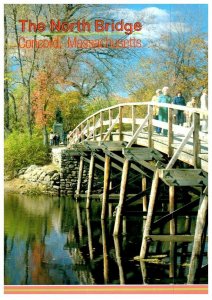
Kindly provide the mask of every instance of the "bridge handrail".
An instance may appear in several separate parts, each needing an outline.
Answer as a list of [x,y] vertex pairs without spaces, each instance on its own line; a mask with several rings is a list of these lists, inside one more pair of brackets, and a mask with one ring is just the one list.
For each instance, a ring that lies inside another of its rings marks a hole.
[[[201,125],[204,125],[199,121],[207,119],[208,111],[197,108],[193,108],[172,104],[149,102],[136,102],[122,103],[102,109],[89,116],[78,125],[73,131],[69,133],[69,147],[76,143],[80,142],[87,139],[98,140],[102,141],[106,139],[109,140],[113,139],[114,133],[116,134],[116,140],[121,141],[124,134],[126,134],[130,131],[132,135],[129,144],[136,143],[136,141],[142,132],[147,134],[147,147],[153,147],[153,134],[155,126],[163,129],[163,133],[167,136],[167,147],[165,151],[169,157],[172,157],[174,150],[174,135],[179,133],[185,137],[189,131],[189,136],[193,141],[193,164],[196,168],[200,167],[201,141],[207,142],[208,135],[201,131]],[[183,127],[175,124],[173,118],[176,110],[184,111],[189,118],[188,120],[187,127]],[[167,108],[168,113],[167,116],[167,121],[156,120],[154,116],[154,107],[160,107]],[[131,113],[131,117],[124,117],[124,108],[128,107],[132,108],[131,111],[127,111],[127,115]],[[145,111],[146,116],[144,120],[144,111],[136,111],[136,107],[145,107],[149,108]],[[109,112],[106,120],[104,113]],[[183,147],[188,141],[188,139],[183,142]],[[146,120],[144,124],[142,123]],[[191,127],[191,122],[193,123]]]
[[190,108],[186,106],[176,105],[175,104],[159,103],[149,101],[147,102],[134,102],[122,103],[112,106],[102,109],[96,112],[89,116],[76,126],[74,130],[71,132],[73,132],[82,125],[89,120],[98,115],[101,113],[118,108],[122,107],[142,106],[154,106],[159,107],[170,108],[176,110],[178,110],[190,113],[194,113],[203,114],[206,116],[208,115],[208,111],[207,110],[203,110],[199,108]]

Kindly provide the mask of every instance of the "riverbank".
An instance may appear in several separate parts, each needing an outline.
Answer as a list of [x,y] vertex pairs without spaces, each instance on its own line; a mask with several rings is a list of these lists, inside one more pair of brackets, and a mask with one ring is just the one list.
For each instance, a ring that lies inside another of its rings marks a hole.
[[11,193],[26,194],[49,194],[53,195],[58,194],[59,188],[59,168],[53,164],[44,166],[40,166],[32,165],[27,168],[24,168],[20,170],[17,178],[9,179],[4,181],[4,188],[5,192]]
[[41,184],[37,184],[28,182],[26,180],[18,178],[15,178],[10,180],[4,181],[4,192],[7,193],[25,194],[29,194],[38,195],[45,193],[45,194],[49,193],[46,186]]

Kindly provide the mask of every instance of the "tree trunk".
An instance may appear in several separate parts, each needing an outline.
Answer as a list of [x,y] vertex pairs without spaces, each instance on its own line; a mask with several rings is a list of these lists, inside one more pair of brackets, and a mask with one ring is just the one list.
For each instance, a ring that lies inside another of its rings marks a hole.
[[48,134],[46,125],[44,125],[43,128],[43,142],[44,146],[48,146],[49,145],[48,140]]
[[6,131],[8,131],[10,130],[9,109],[9,92],[8,75],[8,56],[7,58],[8,52],[8,39],[7,24],[7,20],[5,15],[4,17],[4,21],[5,39],[4,57],[4,63],[5,67],[4,72],[5,76],[4,89],[4,126]]
[[31,93],[30,82],[27,87],[27,125],[30,137],[31,135],[32,137],[32,119],[31,104]]

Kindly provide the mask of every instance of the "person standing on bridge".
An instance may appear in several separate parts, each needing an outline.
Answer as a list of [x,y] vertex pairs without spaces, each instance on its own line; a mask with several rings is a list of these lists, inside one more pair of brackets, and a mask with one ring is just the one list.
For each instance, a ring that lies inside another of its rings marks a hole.
[[[208,108],[208,100],[207,89],[204,89],[202,92],[202,96],[200,98],[200,107],[202,110],[206,110],[207,112]],[[208,115],[203,113],[202,115],[201,113],[201,120],[202,118],[201,124],[202,122],[202,129],[201,127],[202,132],[203,132],[207,133],[208,131]]]
[[[186,123],[188,127],[191,127],[193,119],[193,112],[189,111],[186,111]],[[197,108],[197,102],[195,97],[193,96],[191,99],[191,101],[187,102],[186,106],[189,108]]]
[[[178,91],[176,96],[173,101],[173,104],[178,105],[185,106],[186,104],[184,97],[182,95],[181,91]],[[184,122],[184,111],[182,110],[176,110],[176,124],[179,125],[183,126]]]
[[[156,93],[152,98],[152,103],[153,101],[156,105],[158,102],[159,97],[162,93],[162,90],[161,89],[157,89],[156,92]],[[153,116],[155,120],[158,120],[159,108],[160,107],[154,106],[153,109]],[[158,127],[155,128],[156,133],[160,133],[161,129]]]
[[[172,99],[169,95],[169,87],[164,87],[162,90],[162,95],[160,95],[158,99],[158,103],[165,103],[170,104],[172,103]],[[166,107],[159,107],[159,112],[158,117],[159,121],[166,122],[168,122],[168,108]],[[168,131],[167,129],[163,129],[163,135],[166,136],[168,135]],[[160,130],[161,132],[161,129]]]

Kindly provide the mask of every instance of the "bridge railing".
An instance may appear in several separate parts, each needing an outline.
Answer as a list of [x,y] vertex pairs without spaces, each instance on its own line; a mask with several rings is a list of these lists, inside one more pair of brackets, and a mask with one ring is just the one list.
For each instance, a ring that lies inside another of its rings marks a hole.
[[[175,135],[180,135],[184,137],[184,146],[192,137],[193,141],[194,166],[199,166],[199,158],[201,142],[207,143],[207,133],[201,131],[201,128],[204,122],[207,122],[208,115],[208,111],[202,110],[198,108],[191,108],[184,106],[170,104],[150,102],[130,102],[128,103],[123,103],[100,110],[87,118],[76,127],[73,131],[69,133],[69,147],[73,144],[81,142],[85,140],[94,140],[102,141],[111,140],[115,134],[117,140],[121,141],[126,134],[131,135],[131,140],[128,144],[130,147],[142,133],[147,135],[147,146],[152,148],[154,128],[157,127],[167,131],[167,136],[166,141],[168,148],[168,156],[173,156],[173,140]],[[168,109],[168,121],[166,122],[155,119],[154,110],[161,107]],[[174,116],[177,111],[182,111],[187,119],[191,120],[190,124],[185,122],[186,127],[177,125],[175,123]]]

